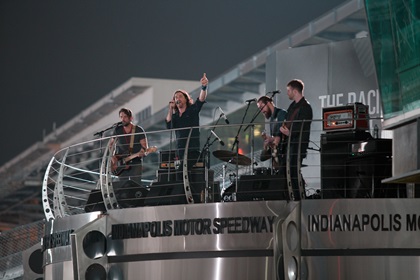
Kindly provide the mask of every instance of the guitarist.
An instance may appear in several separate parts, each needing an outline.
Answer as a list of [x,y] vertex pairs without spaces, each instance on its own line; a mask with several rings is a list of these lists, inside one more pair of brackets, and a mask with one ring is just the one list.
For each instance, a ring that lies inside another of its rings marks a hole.
[[122,125],[117,125],[114,131],[114,135],[116,135],[116,149],[114,157],[112,159],[112,167],[114,174],[119,176],[121,178],[134,181],[140,185],[141,185],[142,168],[142,158],[147,155],[146,151],[148,151],[148,141],[144,129],[141,127],[132,123],[133,118],[131,109],[126,108],[121,108],[119,112],[119,117]]
[[[298,169],[298,161],[299,141],[301,128],[303,124],[301,147],[300,163],[301,165],[303,160],[306,156],[310,138],[310,131],[313,114],[312,108],[310,104],[304,96],[304,84],[301,80],[293,79],[287,85],[287,94],[289,99],[293,101],[290,105],[287,111],[286,121],[285,124],[280,127],[280,131],[282,134],[282,141],[286,147],[287,146],[288,138],[290,138],[290,151],[286,151],[290,154],[290,171],[294,197],[294,200],[300,200],[298,181],[298,175],[301,171],[296,169]],[[283,156],[281,165],[286,166],[286,156]]]
[[275,106],[273,101],[271,97],[265,96],[261,96],[257,102],[257,106],[261,112],[270,123],[270,131],[269,135],[263,133],[264,145],[260,160],[264,161],[271,158],[272,160],[272,166],[274,173],[277,173],[280,165],[279,152],[279,145],[281,137],[280,127],[285,119],[287,113],[286,111]]

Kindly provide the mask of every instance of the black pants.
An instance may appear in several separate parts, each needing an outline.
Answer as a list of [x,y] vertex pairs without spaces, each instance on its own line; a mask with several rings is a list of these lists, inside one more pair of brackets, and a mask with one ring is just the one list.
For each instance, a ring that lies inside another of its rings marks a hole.
[[[298,162],[297,155],[295,154],[291,154],[290,157],[290,170],[291,184],[293,192],[293,197],[291,197],[291,199],[296,201],[301,200],[301,195],[299,189],[299,176],[301,176],[300,170],[298,170]],[[286,155],[282,158],[281,163],[281,165],[279,169],[279,174],[284,175],[286,179],[287,177],[287,160]],[[305,184],[302,176],[302,180],[303,188]],[[303,158],[301,158],[300,167],[302,163]]]

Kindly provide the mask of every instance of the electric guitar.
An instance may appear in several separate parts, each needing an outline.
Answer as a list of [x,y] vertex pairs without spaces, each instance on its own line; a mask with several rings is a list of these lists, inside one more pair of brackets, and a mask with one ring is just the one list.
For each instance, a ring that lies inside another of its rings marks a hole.
[[[273,165],[278,165],[278,150],[276,145],[272,142],[265,147],[267,153],[268,152],[271,150],[271,156],[273,160]],[[269,137],[267,135],[265,131],[264,130],[261,134],[261,136],[265,142]]]
[[[129,162],[135,158],[140,157],[140,152],[138,152],[126,157],[122,157],[119,155],[114,155],[111,159],[111,169],[112,173],[116,176],[118,176],[125,170],[129,169],[130,167]],[[151,146],[144,152],[144,156],[146,156],[151,153],[153,153],[157,151],[157,147],[155,146]]]
[[[279,148],[279,155],[283,156],[286,153],[288,140],[288,136],[282,134],[280,138],[280,142],[278,146]],[[282,124],[282,127],[290,129],[290,124],[286,123],[286,120],[284,120]]]

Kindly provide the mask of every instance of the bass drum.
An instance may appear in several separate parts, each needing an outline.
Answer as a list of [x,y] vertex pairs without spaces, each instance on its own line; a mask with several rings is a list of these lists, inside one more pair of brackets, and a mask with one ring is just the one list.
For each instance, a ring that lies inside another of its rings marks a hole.
[[223,189],[221,192],[221,202],[227,202],[236,201],[236,195],[235,191],[236,187],[236,183],[234,182],[232,182],[228,187]]

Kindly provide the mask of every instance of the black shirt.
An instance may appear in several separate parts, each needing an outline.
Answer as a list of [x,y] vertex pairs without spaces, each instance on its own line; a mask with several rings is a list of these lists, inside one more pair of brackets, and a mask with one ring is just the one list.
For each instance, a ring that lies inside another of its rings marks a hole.
[[[175,128],[173,129],[182,128],[187,128],[185,129],[180,129],[175,131],[177,142],[177,149],[184,149],[190,132],[190,127],[199,127],[199,114],[203,105],[205,102],[200,101],[198,97],[195,103],[187,107],[184,113],[180,117],[179,112],[175,112],[172,116],[172,122],[166,122],[168,129]],[[200,149],[200,134],[198,128],[194,128],[192,131],[191,138],[189,144],[189,149]]]
[[[293,124],[288,126],[290,130],[291,144],[293,150],[297,151],[296,146],[299,142],[300,131],[303,124],[301,148],[302,157],[306,157],[306,151],[309,144],[310,136],[310,131],[311,123],[313,116],[312,108],[309,102],[303,97],[298,103],[292,102],[287,111],[286,121],[293,121]],[[295,113],[293,112],[298,111]]]
[[126,157],[132,154],[140,152],[142,148],[146,151],[146,147],[142,147],[140,143],[141,140],[146,138],[145,132],[143,128],[137,125],[132,125],[135,126],[135,131],[132,151],[130,151],[131,133],[130,134],[126,134],[123,128],[123,126],[117,126],[114,131],[114,135],[118,136],[116,147],[116,154],[119,155]]

